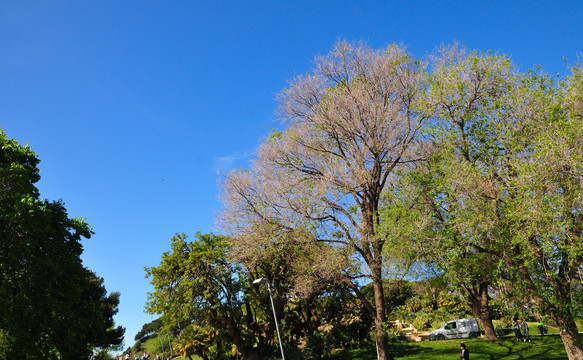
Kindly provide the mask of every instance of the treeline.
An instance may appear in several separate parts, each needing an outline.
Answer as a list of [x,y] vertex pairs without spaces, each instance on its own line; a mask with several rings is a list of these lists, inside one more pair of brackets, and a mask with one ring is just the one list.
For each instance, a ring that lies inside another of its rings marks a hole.
[[[388,302],[385,296],[386,279],[396,270],[419,266],[439,274],[453,291],[463,296],[472,314],[481,320],[487,339],[495,338],[491,300],[518,293],[526,306],[548,316],[559,328],[569,359],[583,359],[583,349],[575,321],[581,316],[581,283],[583,266],[582,215],[583,157],[583,72],[580,66],[571,67],[571,75],[564,78],[548,75],[539,69],[523,72],[502,54],[472,52],[455,45],[440,48],[426,58],[418,59],[397,44],[378,51],[365,45],[339,41],[330,53],[316,58],[313,72],[295,78],[278,97],[281,128],[263,141],[248,169],[235,170],[223,176],[221,199],[223,204],[217,223],[228,237],[199,234],[193,243],[182,234],[173,239],[172,251],[163,256],[161,265],[146,270],[155,288],[148,302],[149,311],[160,314],[167,329],[183,335],[190,331],[205,338],[191,350],[203,357],[215,351],[245,358],[257,358],[273,345],[274,322],[269,320],[266,291],[250,286],[251,280],[265,276],[274,289],[275,311],[289,333],[293,327],[286,320],[286,312],[297,311],[301,331],[288,334],[283,343],[292,349],[306,348],[306,340],[323,324],[340,327],[344,318],[323,319],[321,313],[311,311],[311,302],[345,298],[331,295],[343,290],[352,301],[344,304],[342,315],[349,309],[360,309],[359,317],[368,318],[373,332],[363,337],[355,330],[357,340],[374,339],[378,359],[390,359],[387,325]],[[366,295],[362,284],[369,284],[370,294]],[[177,322],[189,325],[175,330]]]

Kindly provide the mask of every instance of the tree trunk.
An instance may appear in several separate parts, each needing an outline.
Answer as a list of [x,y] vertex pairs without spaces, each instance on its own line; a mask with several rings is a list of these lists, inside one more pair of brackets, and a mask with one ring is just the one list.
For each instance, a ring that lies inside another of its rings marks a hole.
[[492,321],[491,314],[488,309],[488,314],[482,313],[481,312],[481,316],[479,318],[482,323],[483,326],[485,331],[485,335],[487,340],[493,340],[497,339],[497,337],[494,326]]
[[576,324],[573,320],[565,317],[554,317],[557,322],[560,330],[560,336],[563,342],[569,360],[579,360],[583,359],[583,345],[580,338]]
[[382,275],[380,266],[371,266],[373,278],[373,285],[375,305],[375,333],[377,356],[377,360],[393,360],[388,351],[388,339],[385,329],[384,331],[385,316],[384,295],[382,281]]
[[488,305],[486,303],[485,307],[482,307],[480,312],[479,312],[478,316],[484,328],[485,334],[487,340],[493,340],[497,339],[497,337],[493,323],[490,310]]
[[231,338],[232,342],[240,353],[245,353],[246,348],[243,339],[242,340],[240,329],[238,325],[231,316],[224,316],[219,318],[219,323],[221,323]]
[[569,360],[583,360],[583,345],[581,341],[575,321],[574,310],[571,305],[572,283],[570,279],[574,279],[576,272],[574,268],[570,268],[568,256],[564,256],[559,268],[559,272],[555,277],[551,277],[553,280],[553,286],[556,293],[555,298],[559,301],[553,306],[548,306],[546,311],[549,311],[551,316],[556,322],[560,331],[560,336],[563,342]]
[[463,286],[466,291],[467,300],[475,316],[481,321],[485,331],[485,335],[488,340],[495,340],[497,337],[492,321],[491,312],[489,308],[488,290],[489,282],[481,282],[477,288],[464,285]]
[[583,359],[583,348],[579,334],[576,327],[570,329],[560,329],[560,335],[565,347],[567,354],[569,360],[579,360]]

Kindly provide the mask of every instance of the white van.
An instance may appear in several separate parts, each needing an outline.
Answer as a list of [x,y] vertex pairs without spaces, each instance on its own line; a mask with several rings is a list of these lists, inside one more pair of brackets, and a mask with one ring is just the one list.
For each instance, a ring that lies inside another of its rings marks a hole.
[[478,325],[477,320],[472,318],[473,319],[457,319],[445,322],[439,329],[430,332],[429,336],[429,340],[442,340],[446,339],[467,338],[474,338],[480,336],[480,330]]

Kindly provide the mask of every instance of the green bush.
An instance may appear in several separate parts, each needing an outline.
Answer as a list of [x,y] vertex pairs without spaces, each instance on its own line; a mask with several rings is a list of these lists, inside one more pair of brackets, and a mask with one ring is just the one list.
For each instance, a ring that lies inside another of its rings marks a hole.
[[412,323],[413,327],[414,327],[419,331],[425,331],[431,327],[432,323],[432,315],[424,312],[418,312]]
[[304,358],[310,360],[317,359],[321,359],[331,351],[330,342],[334,340],[331,337],[329,332],[321,331],[315,331],[307,336],[307,343],[303,351]]
[[[141,349],[135,349],[139,352],[145,351],[151,354],[155,354],[157,353],[162,354],[164,349],[166,353],[170,353],[170,348],[167,340],[159,337],[153,337],[142,343]],[[164,340],[164,346],[162,349],[162,345],[161,341]]]
[[494,329],[496,334],[498,337],[506,335],[513,333],[513,331],[511,327],[506,321],[502,320],[493,320]]

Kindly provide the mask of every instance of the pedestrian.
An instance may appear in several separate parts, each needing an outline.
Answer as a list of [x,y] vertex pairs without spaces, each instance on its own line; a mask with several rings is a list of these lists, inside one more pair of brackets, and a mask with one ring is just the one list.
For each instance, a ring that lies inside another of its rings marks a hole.
[[521,323],[522,334],[523,336],[523,341],[526,342],[526,341],[531,342],[529,335],[529,331],[528,324],[522,319],[520,319]]
[[539,321],[538,325],[538,329],[541,336],[544,336],[545,330],[543,321],[541,321],[543,320]]
[[520,331],[520,325],[517,320],[516,318],[513,318],[512,324],[515,335],[515,340],[520,341],[522,337],[522,335]]
[[467,349],[466,350],[466,345],[463,343],[461,343],[460,346],[460,359],[467,360],[469,360],[469,353]]

